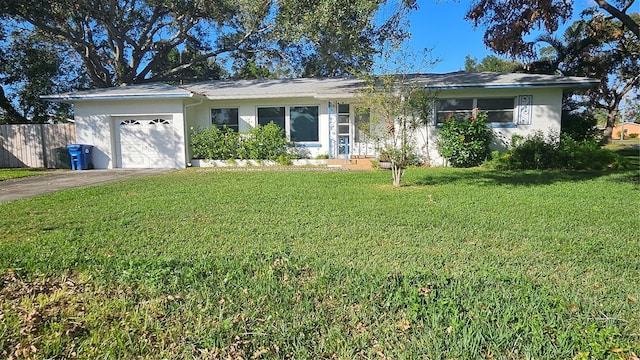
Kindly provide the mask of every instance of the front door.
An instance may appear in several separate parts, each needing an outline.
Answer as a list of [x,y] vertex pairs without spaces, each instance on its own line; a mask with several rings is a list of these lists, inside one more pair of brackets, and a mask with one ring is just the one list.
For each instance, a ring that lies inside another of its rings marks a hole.
[[339,136],[338,147],[338,157],[342,159],[348,159],[349,157],[349,136]]
[[350,134],[351,130],[350,121],[350,108],[349,104],[344,104],[340,103],[342,104],[338,104],[338,129],[337,133],[338,137],[338,158],[345,159],[349,159],[350,149]]

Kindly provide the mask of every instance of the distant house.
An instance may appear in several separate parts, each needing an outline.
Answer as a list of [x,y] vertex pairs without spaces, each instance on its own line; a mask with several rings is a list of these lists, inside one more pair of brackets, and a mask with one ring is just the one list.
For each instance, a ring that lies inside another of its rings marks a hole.
[[[189,165],[191,157],[189,141],[192,129],[215,126],[226,126],[243,133],[255,126],[273,122],[285,129],[286,136],[309,157],[324,155],[334,159],[376,155],[376,149],[358,128],[358,100],[358,89],[363,86],[362,80],[330,78],[300,78],[276,80],[234,80],[214,81],[178,86],[155,83],[93,90],[45,96],[45,100],[74,103],[77,142],[94,145],[93,163],[96,168],[183,168]],[[439,122],[450,113],[467,113],[477,108],[488,112],[488,119],[498,138],[508,142],[513,134],[526,135],[539,131],[548,134],[559,133],[563,90],[595,86],[599,81],[586,78],[544,75],[455,72],[456,73],[415,75],[415,80],[438,97],[437,106],[430,124],[422,129],[433,165],[443,165],[444,161],[438,154],[435,142]]]
[[634,136],[640,136],[640,124],[634,123],[622,123],[614,127],[612,134],[612,139],[621,139],[621,131],[624,135],[624,139],[628,139],[633,134],[637,134]]

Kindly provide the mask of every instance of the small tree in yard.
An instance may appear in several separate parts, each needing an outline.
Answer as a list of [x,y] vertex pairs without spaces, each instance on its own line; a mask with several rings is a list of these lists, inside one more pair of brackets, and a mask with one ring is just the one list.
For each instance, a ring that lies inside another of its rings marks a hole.
[[428,118],[423,115],[428,114],[432,98],[425,90],[418,76],[406,74],[372,76],[367,79],[368,86],[361,93],[361,104],[370,111],[370,121],[362,130],[375,142],[380,155],[388,160],[391,164],[393,186],[400,186],[403,173],[410,161],[421,151],[417,148],[416,139],[418,131],[424,127]]

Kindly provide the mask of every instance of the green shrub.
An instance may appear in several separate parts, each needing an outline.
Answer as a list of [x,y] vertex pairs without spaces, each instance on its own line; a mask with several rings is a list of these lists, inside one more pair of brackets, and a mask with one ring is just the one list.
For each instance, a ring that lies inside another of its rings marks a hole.
[[215,127],[207,129],[199,128],[191,134],[191,147],[194,159],[215,159],[219,160],[226,159],[231,163],[237,158],[243,159],[270,160],[278,161],[280,156],[284,156],[288,158],[289,162],[294,155],[288,154],[289,144],[285,137],[284,130],[275,124],[271,123],[264,126],[258,126],[252,129],[249,133],[241,135],[226,127],[222,129]]
[[277,159],[277,161],[280,165],[287,166],[292,164],[292,158],[288,155],[284,154],[280,154]]
[[563,111],[561,119],[561,133],[565,134],[574,139],[579,141],[584,140],[594,140],[600,137],[601,133],[597,128],[597,120],[592,113],[588,112],[576,113],[568,111]]
[[526,169],[547,169],[556,168],[558,140],[554,138],[545,139],[541,132],[537,132],[526,138],[515,136],[512,139],[512,143],[511,160],[515,168]]
[[531,169],[529,170],[554,169],[585,170],[626,169],[631,167],[630,162],[619,154],[601,147],[596,140],[590,139],[578,141],[567,134],[562,134],[559,140],[552,137],[545,139],[539,132],[524,138],[516,135],[512,139],[510,147],[506,153],[493,152],[491,161],[486,163],[486,166],[500,170]]
[[194,131],[191,135],[191,147],[194,159],[223,159],[234,158],[238,155],[239,141],[239,135],[231,129],[226,127],[222,129],[216,127],[212,127],[208,129],[201,128]]
[[240,158],[245,159],[264,159],[277,161],[281,155],[287,156],[289,145],[290,145],[285,136],[284,129],[273,123],[262,126],[258,125],[247,134],[243,136],[242,145],[240,149]]
[[449,161],[450,164],[455,167],[469,167],[478,166],[489,157],[490,151],[489,146],[493,137],[493,133],[491,129],[486,126],[486,114],[481,112],[477,116],[471,115],[463,117],[459,116],[448,117],[439,130],[437,144],[440,154]]
[[631,139],[634,139],[639,137],[639,134],[637,133],[632,133],[627,136]]

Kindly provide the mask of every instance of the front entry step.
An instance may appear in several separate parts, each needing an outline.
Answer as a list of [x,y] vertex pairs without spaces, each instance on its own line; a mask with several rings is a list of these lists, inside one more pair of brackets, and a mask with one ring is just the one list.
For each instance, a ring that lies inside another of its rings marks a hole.
[[352,158],[348,160],[344,159],[327,159],[327,167],[341,168],[347,170],[357,170],[364,171],[373,169],[372,163],[375,159],[372,157],[360,157],[356,158]]

